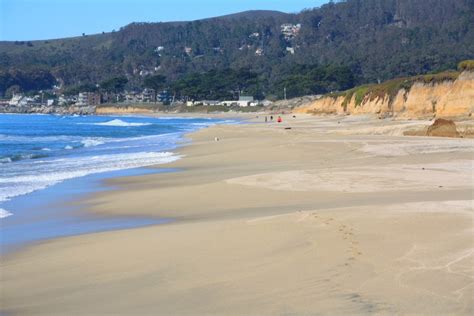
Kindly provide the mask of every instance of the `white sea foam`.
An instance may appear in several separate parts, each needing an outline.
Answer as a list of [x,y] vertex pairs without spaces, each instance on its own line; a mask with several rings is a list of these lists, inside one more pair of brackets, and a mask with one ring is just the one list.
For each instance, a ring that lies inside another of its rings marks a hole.
[[13,214],[5,210],[0,208],[0,219],[5,218],[12,215]]
[[224,120],[210,123],[212,122],[200,122],[192,123],[189,125],[198,126],[206,126],[223,125],[235,124],[238,123],[234,120]]
[[0,202],[5,201],[17,196],[23,195],[52,186],[66,180],[93,174],[142,167],[157,164],[169,163],[181,157],[170,152],[138,152],[136,153],[127,153],[81,157],[43,160],[29,167],[23,166],[18,168],[22,173],[13,171],[0,178]]
[[105,143],[104,140],[100,139],[88,138],[81,141],[81,142],[84,146],[85,147],[92,147],[104,144]]
[[107,126],[126,127],[132,127],[145,126],[152,125],[152,123],[136,123],[126,122],[119,119],[115,119],[110,121],[98,123],[91,123],[94,125],[103,126]]
[[158,119],[163,120],[182,120],[199,119],[208,120],[212,120],[212,118],[208,118],[206,117],[202,118],[196,117],[178,117],[168,116],[164,116],[162,117],[158,117]]
[[11,163],[12,161],[12,159],[8,157],[4,158],[0,158],[0,163]]
[[[192,122],[177,125],[177,132],[170,128],[168,133],[164,134],[117,138],[74,135],[34,136],[10,135],[0,134],[0,142],[4,141],[13,144],[34,143],[37,148],[46,151],[51,148],[51,153],[45,152],[28,157],[24,155],[19,159],[7,157],[0,158],[0,163],[15,162],[8,165],[8,168],[0,168],[0,208],[2,203],[18,196],[30,194],[35,191],[41,190],[69,179],[100,173],[142,167],[175,161],[180,157],[164,150],[170,150],[185,141],[180,136],[189,129],[195,130],[202,126],[213,125],[214,121],[204,121],[200,124],[193,126]],[[137,122],[131,118],[111,119],[105,122],[79,122],[71,124],[113,126],[119,127],[152,125],[154,123]],[[12,215],[3,208],[1,218]],[[227,124],[236,122],[231,120],[223,120],[219,123]],[[65,151],[58,148],[67,149],[78,149]],[[36,158],[31,160],[26,158]]]

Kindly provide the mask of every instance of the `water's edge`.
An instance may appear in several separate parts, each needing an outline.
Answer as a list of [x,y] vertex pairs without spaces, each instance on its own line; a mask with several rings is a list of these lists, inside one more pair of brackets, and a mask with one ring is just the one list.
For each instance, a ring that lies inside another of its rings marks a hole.
[[[88,197],[99,192],[121,189],[109,184],[109,180],[126,177],[171,172],[178,172],[178,170],[165,168],[160,164],[148,166],[97,173],[66,180],[46,188],[22,196],[18,196],[11,200],[2,203],[2,207],[12,212],[14,216],[3,217],[0,221],[0,256],[8,255],[28,247],[54,239],[101,232],[136,228],[167,223],[174,220],[167,218],[103,215],[98,215],[89,211],[86,202]],[[190,143],[181,141],[176,144],[176,149]],[[184,140],[189,133],[183,133],[179,139]],[[203,126],[191,132],[192,133],[210,126]]]

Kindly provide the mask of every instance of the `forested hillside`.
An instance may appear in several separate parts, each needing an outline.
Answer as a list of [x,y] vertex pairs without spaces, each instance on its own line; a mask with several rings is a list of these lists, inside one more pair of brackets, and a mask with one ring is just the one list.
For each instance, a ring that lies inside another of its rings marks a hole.
[[[156,23],[132,23],[115,32],[64,39],[24,42],[0,42],[0,94],[4,94],[12,86],[26,91],[44,89],[56,84],[66,88],[81,86],[90,89],[113,77],[126,77],[128,89],[142,87],[146,77],[165,75],[167,87],[179,94],[195,97],[214,97],[223,93],[228,95],[237,89],[253,95],[282,97],[285,87],[289,97],[348,89],[358,84],[455,68],[458,61],[474,58],[474,0],[348,0],[293,14],[269,11],[252,11],[223,17],[190,22]],[[198,91],[190,91],[189,85],[194,85]],[[235,83],[235,78],[242,79],[240,83]]]

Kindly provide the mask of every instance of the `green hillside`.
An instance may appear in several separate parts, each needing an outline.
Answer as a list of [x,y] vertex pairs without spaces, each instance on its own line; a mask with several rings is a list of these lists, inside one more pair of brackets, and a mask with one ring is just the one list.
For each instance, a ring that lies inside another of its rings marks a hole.
[[[348,89],[356,85],[456,68],[458,61],[474,58],[474,2],[470,0],[348,0],[293,14],[270,11],[251,11],[223,17],[190,22],[156,23],[132,23],[115,32],[64,39],[24,42],[0,42],[0,95],[14,85],[25,91],[50,88],[53,84],[70,87],[85,85],[91,89],[106,80],[116,77],[126,77],[128,89],[143,87],[144,78],[160,74],[167,78],[166,86],[179,95],[210,97],[224,93],[228,95],[237,89],[254,95],[282,97],[285,87],[289,97]],[[186,84],[194,84],[198,91],[190,91]],[[242,79],[240,85],[233,82],[236,77]],[[219,79],[220,85],[211,82]]]

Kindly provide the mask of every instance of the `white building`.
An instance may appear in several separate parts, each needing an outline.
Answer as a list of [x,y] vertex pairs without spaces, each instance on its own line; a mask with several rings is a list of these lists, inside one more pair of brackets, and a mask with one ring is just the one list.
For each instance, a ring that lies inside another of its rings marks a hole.
[[190,56],[192,54],[193,50],[191,47],[185,47],[184,50],[186,54]]
[[14,94],[11,100],[10,100],[8,104],[11,106],[26,106],[28,103],[28,99],[22,95],[18,94]]
[[257,32],[255,32],[251,34],[250,33],[249,38],[257,38],[261,35]]
[[301,29],[301,24],[296,24],[286,23],[281,25],[281,32],[284,36],[286,40],[290,40],[297,36],[299,33]]
[[81,106],[87,106],[89,104],[88,101],[88,94],[86,93],[79,93],[78,98],[76,104],[76,105]]
[[68,101],[64,95],[60,95],[62,96],[59,96],[58,101],[58,105],[62,106],[67,105]]
[[258,102],[256,102],[252,96],[241,96],[240,95],[239,100],[235,100],[225,101],[220,102],[221,105],[228,106],[233,106],[235,105],[240,107],[255,106],[256,106]]
[[202,105],[203,106],[215,106],[222,105],[222,102],[215,100],[201,100],[197,101],[187,101],[186,104],[188,106]]

